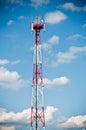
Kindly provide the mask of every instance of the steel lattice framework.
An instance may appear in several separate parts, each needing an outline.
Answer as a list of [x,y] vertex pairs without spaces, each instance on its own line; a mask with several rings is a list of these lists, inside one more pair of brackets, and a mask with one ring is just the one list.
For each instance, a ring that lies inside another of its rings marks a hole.
[[36,22],[31,24],[31,28],[33,32],[34,31],[35,32],[35,36],[34,51],[33,66],[33,71],[32,86],[32,93],[31,108],[30,126],[30,130],[45,130],[45,121],[44,106],[43,88],[44,87],[43,83],[42,70],[42,58],[41,49],[40,34],[41,29],[44,29],[45,31],[45,24],[42,19],[41,21],[38,20],[38,16]]

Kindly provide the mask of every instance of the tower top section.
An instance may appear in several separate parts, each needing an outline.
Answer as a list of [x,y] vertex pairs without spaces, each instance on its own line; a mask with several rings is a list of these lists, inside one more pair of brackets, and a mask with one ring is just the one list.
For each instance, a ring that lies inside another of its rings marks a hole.
[[41,21],[37,15],[36,20],[36,21],[31,23],[31,30],[34,31],[34,30],[37,31],[41,31],[39,30],[44,29],[44,32],[46,30],[45,27],[45,22],[42,18]]

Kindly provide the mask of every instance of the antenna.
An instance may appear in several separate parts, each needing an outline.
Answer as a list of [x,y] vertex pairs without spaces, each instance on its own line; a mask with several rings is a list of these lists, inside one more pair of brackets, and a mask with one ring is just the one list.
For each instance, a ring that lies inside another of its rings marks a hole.
[[46,27],[45,22],[44,20],[44,31],[46,31]]
[[31,31],[35,30],[33,28],[33,21],[31,24]]

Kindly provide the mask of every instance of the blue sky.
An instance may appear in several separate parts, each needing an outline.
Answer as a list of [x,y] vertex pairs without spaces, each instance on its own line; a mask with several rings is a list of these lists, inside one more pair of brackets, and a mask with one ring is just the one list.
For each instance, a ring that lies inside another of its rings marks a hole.
[[46,25],[46,32],[41,31],[42,52],[43,60],[43,76],[45,88],[44,89],[45,108],[46,126],[46,130],[86,130],[86,68],[85,70],[86,64],[86,0],[80,0],[76,1],[72,0],[0,0],[0,130],[28,130],[29,128],[30,111],[31,99],[31,95],[32,73],[33,55],[34,35],[31,31],[30,27],[30,23],[35,20],[37,14],[41,19],[45,19]]

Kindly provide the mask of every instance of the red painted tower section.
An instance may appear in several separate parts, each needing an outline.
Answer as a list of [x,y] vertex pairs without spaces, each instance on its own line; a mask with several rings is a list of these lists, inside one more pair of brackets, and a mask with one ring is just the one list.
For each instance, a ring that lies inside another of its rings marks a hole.
[[35,32],[35,36],[34,51],[33,66],[33,71],[32,86],[32,93],[31,108],[30,126],[30,130],[45,130],[45,121],[44,106],[43,88],[44,87],[43,84],[42,69],[42,60],[41,47],[40,36],[40,32],[43,28],[45,31],[45,22],[44,24],[43,20],[39,21],[37,16],[36,22],[31,24],[31,28],[33,32],[34,31]]

